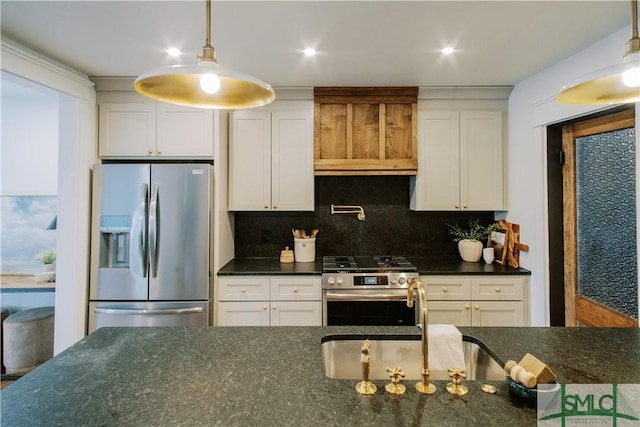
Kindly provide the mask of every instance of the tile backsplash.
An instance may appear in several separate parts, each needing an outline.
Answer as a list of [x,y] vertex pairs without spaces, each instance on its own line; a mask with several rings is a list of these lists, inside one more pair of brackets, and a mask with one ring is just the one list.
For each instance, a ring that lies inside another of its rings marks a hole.
[[[493,212],[418,212],[409,210],[409,176],[324,176],[315,178],[315,212],[235,212],[235,257],[278,257],[281,250],[288,246],[293,249],[292,228],[309,230],[316,228],[320,229],[316,241],[316,256],[333,255],[357,255],[394,254],[412,257],[447,258],[458,258],[457,245],[448,237],[446,224],[456,224],[465,225],[469,219],[479,219],[484,226],[493,222]],[[331,204],[340,205],[359,205],[365,209],[366,221],[359,221],[355,214],[331,215]]]

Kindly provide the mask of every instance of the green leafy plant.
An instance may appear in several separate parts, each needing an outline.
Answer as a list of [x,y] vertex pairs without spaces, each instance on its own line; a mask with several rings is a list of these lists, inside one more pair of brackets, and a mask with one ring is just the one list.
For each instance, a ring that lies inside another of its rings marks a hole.
[[447,224],[449,235],[455,243],[465,239],[472,240],[483,241],[487,239],[492,231],[497,230],[497,223],[493,223],[486,227],[481,225],[480,224],[478,219],[474,220],[468,220],[468,228],[463,228],[458,225],[453,225]]
[[56,257],[56,254],[54,249],[50,249],[39,253],[35,255],[35,259],[39,260],[41,263],[47,265],[47,264],[51,264],[55,261]]

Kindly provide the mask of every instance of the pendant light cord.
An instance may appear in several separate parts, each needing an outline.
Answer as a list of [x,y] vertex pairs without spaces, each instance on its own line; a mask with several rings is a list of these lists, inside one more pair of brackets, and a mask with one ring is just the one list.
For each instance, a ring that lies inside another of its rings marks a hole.
[[205,47],[203,45],[201,55],[197,57],[201,61],[208,61],[212,62],[217,63],[215,56],[215,50],[211,44],[211,0],[206,0],[206,34]]
[[631,54],[640,52],[640,39],[638,36],[638,25],[637,4],[637,0],[631,0],[632,30],[631,39],[627,41],[626,46],[626,51],[624,55],[625,57]]
[[[211,0],[206,0],[206,46],[210,46],[211,44]],[[636,37],[637,35],[637,27],[636,29]]]

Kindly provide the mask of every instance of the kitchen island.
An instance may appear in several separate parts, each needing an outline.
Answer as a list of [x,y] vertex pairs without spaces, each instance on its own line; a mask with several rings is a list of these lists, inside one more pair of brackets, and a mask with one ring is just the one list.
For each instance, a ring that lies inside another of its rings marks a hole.
[[[375,381],[379,391],[371,396],[358,395],[354,389],[355,381],[326,379],[321,370],[321,338],[333,334],[384,334],[417,335],[417,327],[207,327],[203,328],[101,328],[1,391],[1,426],[75,425],[136,426],[184,425],[227,426],[428,426],[471,425],[536,426],[536,411],[511,400],[506,382],[493,381],[499,392],[494,395],[483,393],[480,388],[484,382],[468,381],[469,394],[455,398],[444,390],[446,382],[435,382],[439,392],[428,396],[417,393],[409,380],[406,394],[397,396],[384,392],[384,381]],[[502,361],[520,358],[529,351],[548,364],[562,383],[640,383],[640,329],[558,328],[484,328],[460,327],[462,333],[480,340]]]

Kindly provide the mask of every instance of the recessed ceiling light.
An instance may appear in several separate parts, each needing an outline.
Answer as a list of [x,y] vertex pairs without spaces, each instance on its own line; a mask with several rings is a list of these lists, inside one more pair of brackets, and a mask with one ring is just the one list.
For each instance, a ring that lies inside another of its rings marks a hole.
[[181,55],[181,51],[177,48],[169,48],[168,50],[167,48],[167,52],[170,56],[174,57],[177,57]]
[[455,51],[453,47],[446,47],[441,50],[441,53],[445,55],[449,55],[453,53]]
[[313,48],[308,48],[304,49],[304,54],[307,56],[314,56],[316,54],[316,50]]

